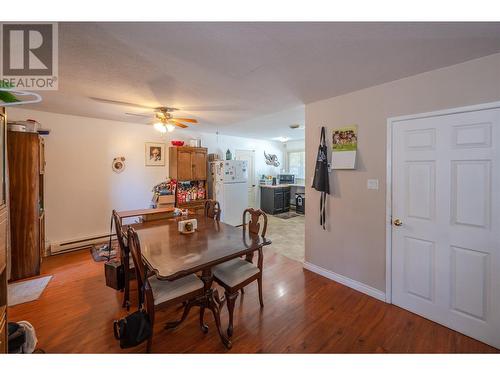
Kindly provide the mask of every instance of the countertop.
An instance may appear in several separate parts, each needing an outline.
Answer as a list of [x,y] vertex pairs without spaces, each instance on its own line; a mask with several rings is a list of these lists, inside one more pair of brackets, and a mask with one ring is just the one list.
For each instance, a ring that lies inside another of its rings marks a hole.
[[260,184],[260,187],[265,188],[275,189],[278,188],[295,187],[300,187],[305,188],[305,185],[297,184],[282,184],[270,185]]

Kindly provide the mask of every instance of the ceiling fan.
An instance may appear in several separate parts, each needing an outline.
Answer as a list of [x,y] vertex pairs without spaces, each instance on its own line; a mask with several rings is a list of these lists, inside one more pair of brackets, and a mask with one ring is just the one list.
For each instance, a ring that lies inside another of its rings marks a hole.
[[[134,113],[126,112],[125,114],[132,116],[136,116],[150,118],[153,114],[153,124],[154,128],[162,133],[171,132],[177,127],[182,128],[186,128],[189,126],[183,123],[197,124],[198,120],[191,118],[180,118],[174,117],[173,112],[179,110],[176,108],[163,106],[157,107],[153,107],[137,104],[125,102],[110,100],[101,98],[91,97],[90,99],[100,102],[119,105],[149,109],[150,111],[143,113]],[[150,113],[151,110],[154,113]]]

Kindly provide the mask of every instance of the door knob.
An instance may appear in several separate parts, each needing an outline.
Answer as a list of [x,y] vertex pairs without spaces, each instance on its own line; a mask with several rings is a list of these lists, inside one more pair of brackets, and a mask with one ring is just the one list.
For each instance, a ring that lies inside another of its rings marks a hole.
[[400,227],[398,226],[402,226],[403,223],[402,222],[400,219],[395,219],[393,222],[394,225]]

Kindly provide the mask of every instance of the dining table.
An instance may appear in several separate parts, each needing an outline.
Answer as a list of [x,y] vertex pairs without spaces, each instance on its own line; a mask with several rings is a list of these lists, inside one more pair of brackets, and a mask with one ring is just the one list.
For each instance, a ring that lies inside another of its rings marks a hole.
[[[200,323],[203,331],[207,333],[208,327],[202,322],[205,309],[211,310],[218,333],[223,344],[229,349],[232,345],[231,341],[225,333],[221,326],[220,314],[221,302],[217,290],[213,286],[213,280],[212,267],[235,258],[250,255],[246,258],[251,260],[251,255],[260,248],[271,244],[271,239],[249,232],[246,226],[236,227],[199,214],[189,214],[189,215],[130,225],[136,230],[140,242],[142,258],[149,271],[155,274],[158,279],[172,281],[191,274],[199,274],[204,284],[204,292],[203,296],[187,303],[200,307]],[[192,233],[181,233],[177,227],[180,220],[196,219],[197,225],[196,230]]]

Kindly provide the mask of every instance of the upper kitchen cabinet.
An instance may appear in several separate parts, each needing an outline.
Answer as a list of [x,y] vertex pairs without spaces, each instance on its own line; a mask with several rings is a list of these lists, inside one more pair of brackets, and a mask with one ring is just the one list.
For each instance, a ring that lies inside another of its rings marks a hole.
[[199,181],[207,179],[207,148],[191,147],[169,147],[169,176],[180,181]]

